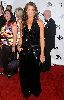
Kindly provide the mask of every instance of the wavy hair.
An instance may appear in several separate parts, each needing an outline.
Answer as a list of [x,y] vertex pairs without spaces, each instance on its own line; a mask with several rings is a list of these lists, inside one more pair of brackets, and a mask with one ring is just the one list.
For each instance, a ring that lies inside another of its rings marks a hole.
[[36,6],[35,3],[31,2],[27,3],[23,11],[22,22],[23,20],[23,28],[27,23],[27,18],[28,20],[27,11],[29,5],[34,7],[35,13],[34,17],[34,21],[36,21],[38,18],[38,11]]
[[[13,13],[8,9],[7,8],[4,12],[4,14],[8,11],[9,12],[11,17],[8,23],[8,24],[13,23],[16,21],[13,17]],[[4,17],[5,22],[4,25],[5,25],[7,21]]]

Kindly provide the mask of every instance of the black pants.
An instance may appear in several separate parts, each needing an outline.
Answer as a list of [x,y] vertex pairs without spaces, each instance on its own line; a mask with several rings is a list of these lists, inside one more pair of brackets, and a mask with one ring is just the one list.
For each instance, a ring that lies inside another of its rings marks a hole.
[[2,59],[4,71],[4,73],[8,73],[9,71],[8,66],[10,54],[11,54],[12,50],[11,46],[5,45],[3,45],[2,48]]
[[[4,45],[2,47],[2,60],[4,71],[5,74],[14,73],[14,70],[15,68],[12,68],[12,71],[8,66],[8,65],[11,59],[14,59],[14,56],[12,52],[12,46]],[[17,55],[17,51],[16,50],[18,49],[16,48],[15,52],[16,51],[14,54],[15,54],[15,58]],[[11,56],[12,54],[12,58]],[[18,69],[16,69],[16,70],[17,70]]]
[[38,96],[41,91],[40,77],[39,63],[40,55],[39,54],[36,56],[35,56],[33,51],[28,51],[24,52],[26,51],[21,51],[20,54],[20,58],[19,56],[20,60],[19,58],[20,64],[20,83],[22,91],[24,95],[28,95],[29,90],[31,94],[32,93],[36,96]]
[[2,48],[0,48],[0,67],[4,66],[3,65],[2,60]]
[[44,71],[49,71],[51,67],[51,60],[50,51],[52,51],[46,48],[44,49],[45,61],[43,66],[44,70],[43,68]]

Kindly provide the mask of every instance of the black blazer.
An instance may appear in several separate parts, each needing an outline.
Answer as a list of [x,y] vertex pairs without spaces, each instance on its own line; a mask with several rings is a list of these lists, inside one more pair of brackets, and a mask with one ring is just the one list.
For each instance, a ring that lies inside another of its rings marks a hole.
[[56,30],[56,26],[55,22],[51,17],[48,22],[47,20],[47,23],[44,28],[44,33],[45,43],[45,47],[46,51],[50,51],[49,52],[55,47],[55,40]]

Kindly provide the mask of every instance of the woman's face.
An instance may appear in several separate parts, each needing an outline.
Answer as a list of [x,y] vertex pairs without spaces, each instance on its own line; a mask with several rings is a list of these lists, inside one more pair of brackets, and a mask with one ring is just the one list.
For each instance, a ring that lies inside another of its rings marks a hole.
[[19,11],[17,9],[15,13],[17,18],[18,16],[19,18]]
[[11,16],[9,11],[6,11],[4,14],[5,19],[8,21],[10,20]]
[[33,6],[29,5],[28,4],[27,12],[28,18],[33,17],[34,17],[35,13],[35,8]]

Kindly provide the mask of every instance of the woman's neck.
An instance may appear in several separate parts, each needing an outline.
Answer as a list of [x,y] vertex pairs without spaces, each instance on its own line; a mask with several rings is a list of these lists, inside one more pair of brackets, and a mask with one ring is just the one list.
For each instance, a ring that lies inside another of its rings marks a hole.
[[5,20],[8,22],[10,21],[10,18]]
[[33,19],[35,18],[31,17],[27,19],[29,20],[27,21],[33,22]]
[[8,22],[11,20],[7,20],[6,23],[7,25],[11,24]]

